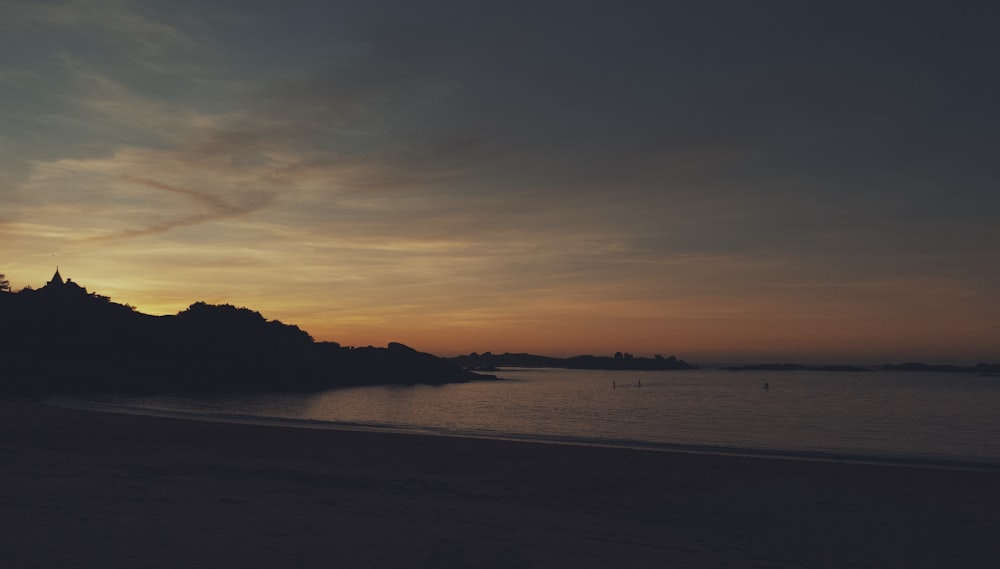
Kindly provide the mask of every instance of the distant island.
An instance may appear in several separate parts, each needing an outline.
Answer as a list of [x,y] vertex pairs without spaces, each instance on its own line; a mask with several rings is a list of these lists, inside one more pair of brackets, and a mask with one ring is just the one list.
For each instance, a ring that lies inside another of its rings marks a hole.
[[581,355],[568,358],[560,358],[522,353],[505,353],[497,355],[487,352],[481,354],[475,353],[449,358],[450,361],[467,370],[494,371],[501,367],[555,368],[609,370],[677,370],[696,369],[696,367],[673,356],[665,357],[657,355],[652,358],[635,357],[631,354],[619,352],[612,356]]
[[735,366],[727,366],[723,368],[732,371],[828,371],[851,372],[865,372],[872,371],[872,368],[852,365],[808,365],[789,363],[771,363],[767,364],[754,364]]
[[897,364],[884,364],[867,367],[863,366],[834,364],[828,365],[809,365],[789,363],[775,364],[756,364],[737,366],[729,366],[722,368],[733,371],[827,371],[850,372],[893,371],[926,372],[980,373],[990,375],[1000,373],[1000,364],[979,363],[971,366],[965,366],[945,364],[929,364],[914,362],[908,362]]
[[299,327],[271,320],[248,308],[197,302],[174,316],[146,315],[62,278],[58,270],[45,287],[11,292],[8,285],[0,288],[0,395],[42,396],[51,394],[270,391],[318,391],[336,387],[381,384],[439,384],[498,378],[465,370],[445,360],[394,342],[383,348],[342,346],[334,342],[317,342]]
[[942,364],[928,364],[916,362],[907,362],[898,364],[884,364],[873,367],[877,370],[921,372],[927,371],[934,372],[950,372],[969,373],[1000,374],[1000,364],[979,363],[971,366],[965,366]]

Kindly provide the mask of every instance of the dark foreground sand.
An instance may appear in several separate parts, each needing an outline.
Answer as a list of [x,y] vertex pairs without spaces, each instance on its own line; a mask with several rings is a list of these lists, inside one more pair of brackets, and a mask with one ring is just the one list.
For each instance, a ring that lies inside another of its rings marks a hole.
[[929,567],[1000,567],[1000,474],[663,453],[404,435],[325,431],[196,422],[62,409],[34,403],[0,401],[0,568],[87,568],[536,567]]

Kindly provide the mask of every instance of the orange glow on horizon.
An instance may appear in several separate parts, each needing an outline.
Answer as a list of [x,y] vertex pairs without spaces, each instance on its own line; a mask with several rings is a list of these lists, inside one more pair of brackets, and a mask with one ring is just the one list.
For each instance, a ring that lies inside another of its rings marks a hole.
[[[564,357],[583,354],[610,355],[619,350],[640,356],[673,355],[691,363],[770,362],[875,364],[914,360],[942,363],[977,363],[993,350],[987,325],[971,335],[965,316],[947,307],[919,312],[909,310],[906,302],[881,307],[880,318],[871,318],[872,304],[862,302],[852,313],[839,309],[818,315],[813,300],[794,311],[786,294],[775,297],[764,295],[708,303],[712,308],[699,310],[695,304],[681,311],[675,303],[628,301],[572,301],[567,295],[520,300],[519,306],[444,310],[440,306],[402,305],[366,298],[364,303],[293,295],[247,294],[245,287],[210,287],[210,294],[176,289],[164,295],[146,273],[118,281],[77,277],[71,269],[62,268],[62,274],[94,292],[111,296],[113,301],[130,304],[147,314],[174,314],[197,301],[244,306],[272,319],[299,326],[319,341],[334,341],[346,346],[384,346],[393,340],[436,355],[449,356],[478,352],[523,352]],[[25,285],[12,278],[15,291]],[[42,286],[49,276],[31,286]]]
[[[3,2],[5,64],[0,72],[0,269],[16,288],[45,283],[57,265],[79,285],[150,314],[174,314],[197,301],[246,307],[344,345],[381,345],[394,340],[434,354],[516,351],[558,355],[631,353],[672,355],[691,361],[883,362],[909,359],[967,363],[1000,361],[1000,202],[990,128],[1000,94],[986,69],[1000,34],[990,34],[976,9],[957,10],[942,27],[931,10],[910,10],[906,25],[884,26],[896,13],[836,8],[826,17],[782,5],[753,10],[754,18],[717,26],[724,9],[706,2],[678,11],[668,2],[635,3],[625,10],[575,10],[572,26],[550,26],[536,17],[514,43],[504,27],[523,20],[523,8],[494,2],[489,14],[452,4],[400,3],[390,14],[361,2],[310,2],[293,11],[273,2],[241,3],[240,24],[209,2],[178,13],[157,2]],[[265,28],[282,50],[259,40],[252,30]],[[411,20],[403,35],[385,32]]]

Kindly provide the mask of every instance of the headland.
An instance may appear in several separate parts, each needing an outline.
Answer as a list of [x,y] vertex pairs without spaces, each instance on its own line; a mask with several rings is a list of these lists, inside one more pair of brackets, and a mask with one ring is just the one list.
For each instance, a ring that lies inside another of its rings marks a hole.
[[338,387],[377,384],[439,384],[496,378],[463,370],[448,361],[395,342],[385,347],[346,347],[334,342],[318,342],[296,326],[264,318],[259,312],[243,307],[196,302],[176,315],[156,316],[144,314],[63,278],[58,271],[44,287],[16,292],[0,291],[0,359],[4,367],[0,382],[0,395],[37,396],[102,392],[129,393],[231,391],[318,391]]

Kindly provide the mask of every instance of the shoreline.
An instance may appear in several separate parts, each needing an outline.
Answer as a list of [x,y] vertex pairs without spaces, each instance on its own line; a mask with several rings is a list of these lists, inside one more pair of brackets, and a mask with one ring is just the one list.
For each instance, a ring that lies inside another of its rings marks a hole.
[[986,472],[665,452],[345,430],[289,428],[186,420],[69,409],[33,402],[0,400],[0,446],[5,460],[0,475],[0,527],[6,542],[0,553],[0,565],[11,567],[326,567],[337,564],[354,567],[710,567],[991,567],[1000,552],[994,537],[1000,533],[1000,474]]
[[330,421],[318,419],[304,419],[218,413],[214,414],[193,411],[132,407],[75,398],[42,399],[41,403],[67,409],[182,420],[283,428],[365,432],[438,437],[534,444],[544,444],[632,450],[642,452],[657,452],[794,461],[837,463],[908,468],[987,472],[1000,474],[1000,462],[982,459],[895,455],[884,455],[827,451],[804,451],[647,442],[626,440],[606,440],[550,435],[540,436],[459,431],[454,430]]

